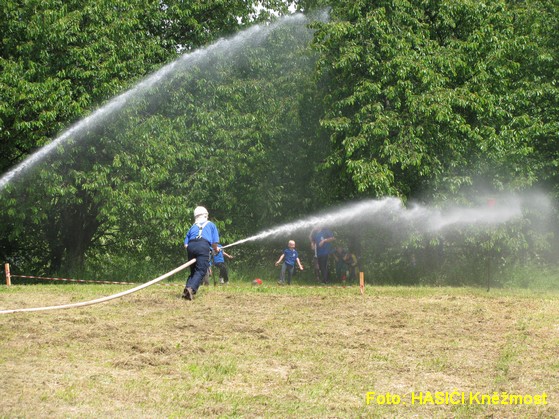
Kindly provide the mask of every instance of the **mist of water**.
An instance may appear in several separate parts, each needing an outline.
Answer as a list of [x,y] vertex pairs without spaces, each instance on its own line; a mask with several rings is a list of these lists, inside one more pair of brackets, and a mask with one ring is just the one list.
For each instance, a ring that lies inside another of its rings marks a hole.
[[466,226],[495,226],[519,218],[522,214],[522,200],[516,197],[509,197],[496,204],[492,201],[486,204],[475,207],[454,207],[443,210],[420,205],[413,205],[408,208],[404,206],[401,200],[393,197],[377,200],[367,200],[343,206],[323,214],[312,216],[263,231],[257,234],[230,244],[223,248],[230,247],[249,242],[284,236],[304,230],[310,231],[313,227],[322,226],[340,228],[350,225],[363,226],[379,224],[398,227],[408,226],[426,233],[433,233],[453,227]]
[[213,55],[221,57],[236,53],[241,48],[248,44],[257,45],[265,40],[267,36],[280,26],[290,24],[301,24],[307,22],[307,18],[300,13],[283,18],[272,24],[255,25],[241,32],[232,38],[220,40],[210,46],[183,55],[173,62],[167,65],[138,83],[134,87],[111,100],[105,105],[72,126],[51,142],[34,153],[0,177],[0,192],[5,189],[7,185],[41,162],[55,150],[71,141],[79,141],[91,130],[98,126],[102,126],[107,120],[128,106],[135,100],[148,96],[155,87],[166,81],[173,75],[187,70]]

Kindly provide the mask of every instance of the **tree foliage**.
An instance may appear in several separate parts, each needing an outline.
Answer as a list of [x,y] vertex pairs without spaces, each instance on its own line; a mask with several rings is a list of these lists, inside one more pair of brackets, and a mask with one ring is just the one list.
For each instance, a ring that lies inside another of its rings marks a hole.
[[[189,51],[237,31],[240,27],[268,17],[269,10],[286,11],[287,4],[278,0],[256,1],[153,1],[123,0],[114,1],[36,0],[13,1],[7,0],[0,7],[0,31],[2,38],[2,52],[0,56],[0,141],[4,158],[1,163],[0,171],[4,172],[36,148],[45,145],[65,127],[132,84],[183,52]],[[266,7],[260,13],[254,9],[260,2]]]
[[[32,185],[22,182],[18,189],[26,188],[26,194],[13,200],[12,205],[29,209],[21,212],[11,211],[11,218],[5,225],[27,225],[27,233],[39,237],[46,246],[21,245],[19,252],[49,270],[72,270],[81,268],[85,255],[91,260],[126,255],[132,260],[175,261],[184,256],[180,251],[182,238],[191,221],[191,211],[198,203],[207,205],[227,241],[255,231],[286,212],[301,213],[311,206],[303,179],[311,179],[314,173],[314,155],[323,155],[324,151],[309,146],[308,131],[313,125],[302,126],[301,117],[312,112],[312,106],[302,109],[303,100],[312,90],[313,55],[308,48],[311,33],[297,18],[278,27],[259,26],[236,39],[183,55],[167,67],[169,71],[149,77],[146,87],[126,97],[126,103],[114,105],[114,110],[101,120],[84,124],[70,133],[70,140],[36,169]],[[227,233],[232,221],[236,220],[234,232]],[[22,233],[11,230],[15,240]]]
[[[558,7],[552,0],[526,2],[502,1],[395,0],[205,1],[6,1],[0,7],[0,127],[1,173],[7,170],[78,121],[78,127],[51,155],[3,191],[0,252],[6,260],[44,272],[95,270],[101,265],[120,266],[134,277],[144,262],[155,270],[184,259],[181,243],[195,205],[207,206],[226,243],[243,238],[263,229],[319,210],[324,206],[355,198],[397,196],[406,201],[420,199],[471,204],[472,194],[493,193],[540,186],[557,191],[558,131],[557,49]],[[440,258],[466,264],[493,251],[500,257],[522,254],[528,260],[528,243],[542,255],[542,236],[531,235],[531,221],[510,230],[495,230],[492,235],[462,233],[449,237],[398,236],[380,229],[372,247],[376,272],[402,272],[416,262]],[[276,15],[286,14],[289,4],[316,17],[311,25],[299,15],[274,23]],[[100,121],[81,123],[97,109],[111,109]],[[330,20],[319,17],[323,6],[330,6]],[[126,98],[122,93],[140,87]],[[257,258],[258,249],[246,250]]]
[[322,24],[318,31],[316,45],[320,52],[320,72],[325,81],[326,113],[322,123],[329,132],[335,150],[330,157],[329,165],[340,170],[358,193],[370,193],[377,196],[394,195],[409,197],[427,193],[432,196],[447,197],[468,191],[481,180],[490,183],[490,190],[521,189],[548,178],[549,162],[541,158],[537,144],[556,133],[556,69],[550,65],[557,53],[551,35],[557,21],[557,6],[552,2],[523,3],[500,1],[485,3],[470,1],[400,1],[339,1],[334,8],[331,22]]
[[[557,5],[551,1],[522,2],[500,1],[483,2],[465,1],[341,1],[334,2],[330,21],[316,24],[315,46],[319,52],[319,72],[325,106],[322,125],[328,132],[333,147],[326,166],[340,172],[338,188],[346,197],[395,195],[409,201],[423,199],[443,206],[456,201],[466,205],[479,205],[488,197],[503,191],[522,191],[534,187],[556,188],[557,140],[557,106],[558,100],[556,59],[558,50],[552,34],[557,30]],[[370,240],[384,245],[368,255],[376,256],[369,270],[404,277],[410,272],[415,281],[427,272],[418,270],[417,266],[428,266],[432,281],[435,271],[451,283],[485,277],[491,263],[500,266],[501,261],[539,259],[551,249],[540,246],[556,228],[534,233],[534,221],[539,215],[520,226],[514,226],[483,234],[464,231],[462,235],[412,236],[391,242],[392,237]],[[479,266],[475,273],[468,266]]]

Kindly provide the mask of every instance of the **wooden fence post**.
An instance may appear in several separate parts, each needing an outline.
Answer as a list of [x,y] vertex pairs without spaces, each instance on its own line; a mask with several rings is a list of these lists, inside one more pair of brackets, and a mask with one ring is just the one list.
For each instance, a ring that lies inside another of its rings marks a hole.
[[9,263],[5,263],[5,268],[6,284],[7,286],[11,286],[11,281],[10,270]]
[[360,290],[362,295],[363,293],[364,295],[364,272],[359,272]]

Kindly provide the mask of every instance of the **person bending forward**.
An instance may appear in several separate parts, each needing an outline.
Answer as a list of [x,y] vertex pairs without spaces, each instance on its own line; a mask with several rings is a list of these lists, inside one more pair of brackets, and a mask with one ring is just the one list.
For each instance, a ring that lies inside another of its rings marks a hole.
[[194,211],[195,222],[188,231],[184,240],[184,245],[187,250],[189,260],[195,258],[196,262],[190,266],[190,274],[187,280],[185,288],[181,297],[188,300],[193,300],[209,268],[210,256],[212,248],[217,253],[217,245],[219,241],[219,235],[218,230],[215,224],[208,220],[208,211],[203,207],[199,206]]

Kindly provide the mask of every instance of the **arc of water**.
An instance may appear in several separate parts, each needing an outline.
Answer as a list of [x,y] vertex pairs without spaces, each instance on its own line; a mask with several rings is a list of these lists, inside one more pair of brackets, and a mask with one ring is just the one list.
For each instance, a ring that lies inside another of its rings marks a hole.
[[106,118],[126,105],[132,97],[136,97],[144,93],[174,72],[196,62],[210,52],[220,49],[230,52],[235,50],[249,40],[254,43],[261,42],[270,33],[280,25],[295,21],[303,21],[307,19],[301,14],[297,14],[280,19],[272,25],[255,25],[229,39],[221,39],[210,46],[186,53],[143,80],[127,91],[114,98],[108,103],[72,126],[51,142],[34,153],[0,177],[0,192],[4,189],[15,177],[34,166],[59,146],[71,139],[82,130],[94,124],[98,124]]
[[[370,224],[377,220],[378,222],[397,223],[403,227],[407,223],[421,222],[421,228],[426,232],[436,232],[453,225],[482,224],[500,224],[520,216],[522,212],[520,203],[516,200],[512,200],[507,206],[501,207],[454,208],[444,213],[440,210],[417,205],[406,209],[400,199],[391,197],[380,200],[369,200],[344,206],[321,216],[315,216],[269,229],[252,236],[224,246],[224,248],[279,235],[310,228],[320,225],[339,226],[354,223]],[[382,214],[387,220],[378,220],[378,216]]]
[[78,122],[54,140],[31,155],[0,178],[0,191],[4,189],[9,182],[19,174],[29,169],[48,155],[54,150],[65,143],[80,131],[88,126],[92,125],[101,121],[107,116],[122,108],[126,104],[130,97],[134,96],[152,86],[159,80],[172,71],[178,62],[174,62],[160,69],[160,70],[131,89],[116,97],[103,107]]
[[370,200],[347,206],[332,212],[319,216],[314,216],[291,223],[282,225],[262,232],[250,237],[235,242],[223,247],[225,248],[248,242],[292,232],[322,224],[330,225],[353,219],[361,214],[366,213],[378,212],[383,209],[396,209],[401,207],[401,201],[396,198],[387,198],[381,201],[375,200]]

